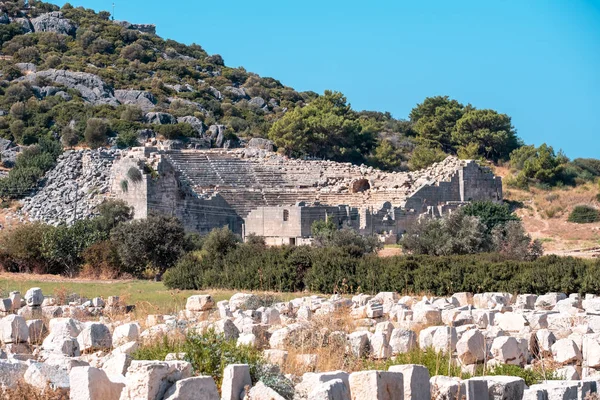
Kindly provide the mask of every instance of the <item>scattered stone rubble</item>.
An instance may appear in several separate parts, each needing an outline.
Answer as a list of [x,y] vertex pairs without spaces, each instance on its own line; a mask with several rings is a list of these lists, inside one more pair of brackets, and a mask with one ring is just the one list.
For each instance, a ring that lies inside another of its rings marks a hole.
[[30,220],[40,220],[56,225],[62,222],[72,223],[75,218],[86,218],[95,214],[97,206],[109,196],[111,169],[114,159],[120,155],[120,150],[105,149],[97,150],[67,151],[60,156],[55,168],[47,172],[44,178],[44,183],[37,192],[31,197],[26,198],[23,202],[22,212],[27,215]]
[[[375,296],[357,295],[352,298],[311,296],[265,306],[260,298],[252,294],[238,293],[229,300],[216,303],[210,295],[195,295],[188,298],[186,308],[176,315],[149,315],[145,321],[132,321],[130,314],[120,321],[109,316],[126,310],[117,297],[87,299],[71,298],[67,304],[58,304],[57,298],[45,297],[39,288],[32,288],[23,295],[16,291],[0,301],[0,338],[2,345],[0,360],[0,385],[10,388],[23,381],[42,391],[48,387],[70,392],[70,399],[96,399],[119,400],[138,399],[279,400],[284,398],[264,382],[252,382],[249,365],[240,364],[225,367],[220,394],[212,377],[195,375],[184,354],[169,354],[164,361],[136,361],[130,356],[144,340],[185,332],[203,332],[212,329],[230,339],[263,350],[265,359],[274,370],[289,363],[293,353],[296,364],[311,372],[285,376],[295,383],[295,400],[495,399],[580,399],[597,392],[600,381],[600,297],[550,293],[542,296],[501,293],[459,293],[447,298],[417,298],[386,292]],[[430,375],[425,367],[418,365],[393,365],[386,371],[371,370],[349,373],[342,371],[316,371],[320,346],[340,346],[347,354],[374,359],[388,359],[417,347],[429,347],[446,354],[467,374],[475,374],[476,367],[490,370],[504,363],[529,368],[550,367],[563,379],[547,381],[527,387],[522,378],[507,376],[478,376],[468,379]],[[314,319],[348,313],[355,328],[351,333],[321,327],[317,333],[311,323]],[[293,350],[300,341],[305,352],[300,354]]]

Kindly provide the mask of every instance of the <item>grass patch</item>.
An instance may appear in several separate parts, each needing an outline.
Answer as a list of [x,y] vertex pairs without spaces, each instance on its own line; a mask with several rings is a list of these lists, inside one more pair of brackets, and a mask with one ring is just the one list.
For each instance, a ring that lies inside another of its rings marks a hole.
[[[115,296],[119,296],[124,303],[136,305],[136,310],[141,314],[165,314],[176,313],[184,308],[188,297],[195,294],[211,294],[215,301],[227,300],[238,291],[232,290],[171,290],[165,287],[162,282],[148,281],[150,280],[102,281],[95,280],[91,281],[63,279],[65,278],[45,275],[41,278],[35,275],[21,274],[1,274],[0,279],[0,295],[6,297],[10,291],[19,291],[24,295],[29,288],[40,287],[45,296],[52,296],[60,298],[70,294],[75,294],[87,298]],[[301,293],[290,293],[254,292],[260,297],[270,301],[286,301],[305,295]]]

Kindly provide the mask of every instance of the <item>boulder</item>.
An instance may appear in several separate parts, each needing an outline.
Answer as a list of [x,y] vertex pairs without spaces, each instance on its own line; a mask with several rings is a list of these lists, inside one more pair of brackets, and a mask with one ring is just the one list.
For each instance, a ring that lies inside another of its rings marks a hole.
[[28,368],[28,364],[24,362],[18,361],[11,361],[0,359],[0,387],[13,388],[23,379],[24,375]]
[[577,345],[573,340],[565,338],[557,341],[553,344],[551,348],[554,361],[564,365],[568,364],[582,361],[582,355],[580,350]]
[[35,32],[52,32],[60,34],[74,36],[77,29],[76,25],[68,19],[64,18],[62,12],[57,11],[46,13],[30,20]]
[[164,124],[176,124],[177,120],[174,116],[168,113],[160,112],[150,112],[145,115],[145,119],[146,123],[153,124],[163,125]]
[[126,384],[121,395],[120,400],[154,399],[162,399],[171,385],[177,381],[191,377],[192,368],[190,363],[183,361],[133,361],[127,370],[126,379]]
[[129,105],[134,105],[140,108],[141,110],[146,112],[154,108],[156,100],[152,93],[146,91],[138,90],[115,90],[114,93],[115,98],[122,104]]
[[28,329],[28,340],[30,344],[41,344],[44,336],[46,332],[45,326],[43,320],[39,319],[30,320],[26,321]]
[[248,143],[248,147],[251,148],[269,151],[273,151],[274,149],[274,142],[270,140],[261,138],[252,138]]
[[464,332],[456,346],[457,357],[463,365],[475,364],[479,362],[484,361],[486,352],[486,345],[484,336],[477,328]]
[[351,400],[348,384],[340,379],[333,379],[328,381],[320,383],[309,392],[308,396],[308,400]]
[[222,392],[221,399],[224,400],[239,400],[244,391],[246,386],[251,386],[252,384],[250,373],[250,367],[246,364],[231,364],[226,367],[223,372]]
[[209,376],[196,376],[194,377],[186,378],[178,381],[168,389],[164,396],[164,400],[218,400],[219,396],[215,382],[213,378]]
[[403,391],[404,387],[402,373],[398,372],[372,371],[353,372],[349,378],[350,390],[353,400],[404,400],[404,395]]
[[37,288],[32,288],[27,291],[25,295],[25,298],[27,306],[33,307],[37,306],[41,306],[44,300],[44,297],[41,289],[36,287]]
[[129,342],[138,340],[140,333],[140,327],[138,323],[126,323],[115,328],[112,334],[112,347],[118,347]]
[[350,333],[347,338],[348,339],[347,343],[348,351],[356,357],[361,358],[367,354],[369,350],[369,336],[367,332],[361,331]]
[[242,293],[237,293],[232,296],[229,301],[229,306],[231,311],[234,312],[237,310],[255,310],[261,306],[261,302],[257,295],[252,294]]
[[522,365],[524,364],[521,355],[521,351],[517,339],[511,336],[502,336],[494,338],[491,348],[491,353],[495,360],[503,364]]
[[70,388],[70,400],[92,400],[96,399],[109,400],[119,400],[122,392],[125,386],[124,379],[113,378],[109,378],[103,370],[87,366],[73,367],[68,375],[71,383]]
[[482,377],[475,377],[470,379],[474,381],[480,380],[481,381],[486,381],[488,387],[489,399],[507,400],[518,399],[522,399],[524,391],[526,386],[524,381],[522,378],[507,376],[484,376]]
[[211,295],[194,295],[189,297],[188,298],[186,304],[186,310],[194,312],[205,311],[210,310],[216,305]]
[[26,321],[23,317],[16,315],[8,315],[0,320],[0,338],[4,344],[13,343],[24,343],[28,341],[29,335],[29,329],[27,325]]
[[402,374],[403,384],[404,398],[414,400],[431,400],[430,387],[430,378],[428,369],[422,365],[410,364],[405,364],[403,365],[395,365],[390,367],[387,371],[394,372],[398,372]]
[[77,337],[77,341],[81,352],[93,352],[103,350],[109,350],[112,346],[112,336],[107,326],[100,323],[92,323],[85,327]]

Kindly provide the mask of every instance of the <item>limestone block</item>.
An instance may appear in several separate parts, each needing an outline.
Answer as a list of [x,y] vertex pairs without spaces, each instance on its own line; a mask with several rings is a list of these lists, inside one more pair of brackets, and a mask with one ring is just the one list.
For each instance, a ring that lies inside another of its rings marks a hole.
[[29,329],[24,318],[20,316],[16,315],[8,315],[0,320],[0,335],[1,339],[4,344],[13,343],[23,343],[27,342],[29,335]]
[[62,389],[69,389],[70,386],[69,373],[66,368],[62,368],[58,366],[46,364],[47,363],[32,362],[29,366],[24,375],[24,381],[42,391],[48,386],[53,390]]
[[392,355],[406,353],[417,347],[417,337],[415,332],[410,330],[398,329],[393,329],[389,340],[390,348],[391,346]]
[[288,356],[288,352],[284,350],[272,349],[268,349],[263,352],[266,361],[271,364],[277,365],[281,367],[286,364]]
[[237,340],[240,335],[240,332],[238,328],[234,323],[234,322],[229,319],[223,319],[214,323],[214,329],[216,333],[223,335],[226,340]]
[[443,326],[437,328],[434,332],[432,339],[432,346],[437,352],[448,353],[452,354],[456,350],[456,346],[458,339],[457,335],[456,328],[452,327]]
[[512,312],[507,312],[502,314],[498,314],[495,319],[495,324],[505,331],[510,332],[518,332],[522,331],[525,327],[529,325],[523,314]]
[[462,382],[461,387],[461,391],[464,395],[465,400],[472,400],[487,399],[489,395],[487,381],[468,379]]
[[124,344],[129,342],[138,340],[140,333],[141,329],[138,323],[125,323],[127,324],[120,325],[115,328],[112,334],[112,343],[113,347],[118,347]]
[[475,364],[485,359],[486,349],[485,339],[482,333],[477,328],[466,332],[462,335],[456,346],[457,356],[460,361],[463,365]]
[[246,400],[285,400],[285,398],[280,395],[274,390],[265,385],[261,380],[255,386],[250,389],[248,396],[243,399]]
[[226,367],[223,372],[222,392],[221,397],[222,400],[239,400],[247,385],[249,388],[252,384],[249,366],[246,364],[231,364]]
[[298,309],[297,314],[297,320],[303,322],[309,322],[311,319],[313,314],[309,306],[303,305]]
[[370,346],[371,356],[376,359],[388,359],[391,355],[391,348],[389,344],[388,338],[386,333],[382,332],[376,332],[369,338]]
[[29,320],[25,322],[28,328],[28,340],[30,344],[41,344],[43,337],[46,332],[45,326],[43,320],[39,319]]
[[522,378],[506,376],[485,376],[472,378],[470,380],[482,380],[487,382],[489,397],[489,399],[505,400],[522,399],[525,388],[525,383]]
[[384,313],[382,304],[374,302],[370,302],[366,307],[366,312],[367,318],[377,318],[382,317]]
[[352,333],[348,335],[348,351],[356,357],[361,358],[365,356],[368,352],[369,348],[369,338],[367,333],[363,331],[358,331]]
[[419,346],[421,349],[425,349],[433,346],[433,337],[439,326],[432,326],[421,330],[419,333]]
[[239,309],[242,310],[254,310],[260,307],[260,299],[256,295],[252,294],[241,293],[237,293],[232,296],[229,301],[229,306],[232,312],[234,312]]
[[388,338],[391,336],[392,332],[394,329],[394,325],[389,321],[379,322],[375,327],[375,332],[380,332],[385,333]]
[[211,295],[195,295],[188,297],[186,304],[186,310],[194,312],[205,311],[212,309],[214,307],[215,303]]
[[536,301],[538,296],[533,294],[522,294],[517,296],[515,304],[515,308],[520,309],[529,310],[533,310],[535,307],[535,303]]
[[215,382],[213,378],[209,376],[196,376],[179,380],[168,389],[164,396],[164,400],[218,400],[219,396]]
[[328,381],[320,383],[310,392],[308,396],[308,400],[349,400],[351,399],[348,385],[344,383],[341,379],[333,379]]
[[402,373],[396,372],[374,371],[362,371],[352,373],[349,378],[350,390],[353,400],[404,400],[403,388],[404,386]]
[[18,291],[13,291],[9,293],[9,297],[12,303],[13,311],[15,311],[21,308],[22,297],[20,292]]
[[583,336],[582,347],[583,364],[588,367],[593,368],[600,368],[600,334],[587,334]]
[[468,292],[458,292],[460,293],[455,293],[451,298],[455,300],[458,305],[459,306],[463,306],[472,305],[473,303],[473,294]]
[[125,375],[131,363],[132,358],[129,354],[121,353],[111,353],[107,356],[106,356],[102,364],[102,368],[109,376],[114,375]]
[[547,329],[540,329],[535,332],[534,337],[536,339],[531,341],[531,351],[534,356],[538,356],[549,357],[552,353],[551,346],[557,341],[553,333]]
[[103,370],[87,366],[78,367],[72,368],[69,374],[69,379],[71,383],[70,388],[70,400],[91,400],[95,399],[110,400],[119,400],[125,385],[124,381],[114,378],[112,381]]
[[495,360],[503,364],[522,365],[521,353],[517,339],[511,336],[502,336],[494,339],[492,343],[491,349],[491,353]]
[[280,311],[273,307],[268,307],[262,312],[261,317],[261,323],[267,325],[281,325]]
[[421,325],[426,326],[438,325],[442,323],[441,312],[440,310],[430,306],[424,306],[414,310],[413,319],[414,322]]
[[26,362],[16,361],[12,361],[4,360],[0,359],[0,386],[3,387],[12,388],[16,386],[18,382],[23,379],[24,375],[28,368],[28,364]]
[[103,350],[109,350],[112,346],[112,336],[107,326],[100,323],[92,323],[85,327],[77,337],[77,341],[81,352],[93,352]]
[[329,372],[317,373],[313,373],[311,372],[303,374],[302,379],[295,387],[296,396],[300,398],[305,398],[317,387],[323,383],[336,380],[340,380],[346,386],[347,392],[350,392],[349,374],[343,371],[327,371]]
[[430,377],[427,368],[421,365],[411,364],[406,364],[404,365],[395,365],[390,367],[387,371],[402,373],[403,381],[403,390],[405,399],[420,400],[431,400],[430,387]]
[[535,309],[540,310],[551,310],[556,304],[559,300],[566,299],[566,295],[562,293],[549,293],[547,294],[538,296],[535,303]]
[[4,313],[8,313],[13,311],[13,304],[11,299],[9,298],[2,298],[4,299],[0,299],[0,312]]
[[28,290],[25,295],[26,305],[32,307],[37,306],[41,306],[43,302],[44,298],[41,288],[36,287]]
[[447,400],[462,399],[464,392],[459,378],[453,377],[441,376],[440,375],[431,377],[430,381],[431,399],[434,400]]
[[582,355],[580,350],[574,341],[570,339],[560,339],[553,344],[551,348],[554,361],[564,365],[578,362],[582,361]]
[[192,368],[190,363],[182,361],[171,361],[167,362],[159,361],[132,361],[127,371],[126,378],[126,384],[121,395],[120,400],[135,400],[142,399],[146,400],[157,399],[161,399],[172,384],[177,381],[190,377],[192,372]]

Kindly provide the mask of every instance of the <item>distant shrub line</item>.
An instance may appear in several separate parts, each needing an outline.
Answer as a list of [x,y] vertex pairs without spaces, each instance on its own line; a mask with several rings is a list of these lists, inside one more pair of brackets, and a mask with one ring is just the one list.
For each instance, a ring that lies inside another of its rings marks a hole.
[[569,257],[545,256],[533,261],[515,261],[494,253],[454,256],[402,256],[383,258],[372,255],[350,257],[344,249],[334,248],[282,247],[257,250],[248,245],[240,245],[220,261],[208,263],[186,257],[165,274],[165,283],[169,288],[194,289],[218,288],[240,290],[307,291],[323,293],[375,293],[383,291],[394,291],[407,294],[420,293],[430,293],[442,296],[464,291],[473,292],[500,291],[514,293],[580,292],[595,293],[600,290],[600,261],[587,260]]

